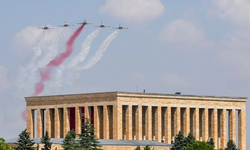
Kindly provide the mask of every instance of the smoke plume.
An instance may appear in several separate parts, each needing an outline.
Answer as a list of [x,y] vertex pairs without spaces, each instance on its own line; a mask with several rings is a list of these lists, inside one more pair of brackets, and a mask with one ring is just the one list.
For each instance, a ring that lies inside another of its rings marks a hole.
[[51,43],[49,47],[49,52],[41,59],[42,60],[38,62],[38,66],[39,68],[43,68],[46,67],[47,64],[55,58],[58,53],[58,44],[62,36],[64,31],[65,31],[65,28],[61,28],[63,29],[60,29],[58,33],[56,34]]
[[79,54],[75,56],[75,57],[71,59],[71,62],[65,67],[68,69],[69,69],[75,66],[80,62],[84,61],[89,52],[90,46],[95,37],[97,37],[97,36],[99,33],[101,29],[98,29],[96,30],[89,35],[84,41],[82,45],[82,49]]
[[111,42],[115,39],[119,32],[119,30],[116,30],[103,41],[98,50],[92,58],[87,61],[88,62],[84,64],[80,66],[80,65],[74,67],[73,69],[77,71],[81,71],[84,70],[89,69],[97,63],[102,57],[104,53],[108,47]]
[[22,70],[28,70],[34,68],[36,62],[38,57],[42,54],[42,51],[40,47],[41,42],[45,34],[45,30],[43,30],[39,35],[36,40],[33,48],[34,53],[29,62],[27,65],[23,65],[22,68]]
[[60,66],[57,68],[54,78],[55,76],[55,80],[53,84],[55,84],[60,87],[62,83],[61,78],[65,70],[66,69],[70,69],[77,65],[79,63],[83,61],[84,61],[88,54],[90,49],[90,46],[92,42],[97,36],[100,33],[101,29],[98,29],[92,32],[92,33],[88,35],[82,44],[82,48],[80,52],[76,55],[68,62],[67,61],[65,62]]
[[68,82],[69,85],[75,84],[74,83],[79,79],[80,75],[80,71],[89,69],[95,65],[102,57],[105,52],[112,41],[115,39],[119,32],[119,30],[117,30],[112,33],[103,41],[98,50],[93,57],[89,59],[86,63],[82,65],[78,65],[73,68],[74,72],[74,75],[72,75],[70,80]]
[[82,26],[80,26],[70,38],[67,43],[66,51],[65,52],[60,54],[55,58],[49,62],[45,69],[41,69],[40,72],[40,77],[41,77],[40,81],[36,83],[35,88],[35,94],[34,92],[33,96],[39,95],[42,92],[44,88],[44,83],[42,82],[49,80],[50,78],[50,74],[53,67],[57,67],[61,64],[62,64],[65,59],[68,58],[73,51],[73,45],[76,38],[78,37],[84,26],[83,24]]

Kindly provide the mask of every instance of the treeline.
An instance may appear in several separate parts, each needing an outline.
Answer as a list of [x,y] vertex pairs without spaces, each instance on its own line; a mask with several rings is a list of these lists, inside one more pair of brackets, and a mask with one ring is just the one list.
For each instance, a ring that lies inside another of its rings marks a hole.
[[[187,137],[186,138],[180,130],[179,132],[175,137],[173,141],[171,142],[172,146],[171,150],[215,150],[215,146],[214,143],[213,138],[210,138],[207,142],[203,141],[197,141],[195,137],[191,134],[193,133],[189,133]],[[239,150],[236,146],[233,140],[229,140],[227,143],[227,148],[226,146],[225,150]],[[222,150],[221,148],[220,150]]]
[[[102,150],[101,147],[103,147],[99,144],[98,140],[94,134],[93,126],[90,121],[89,119],[85,119],[85,121],[82,125],[82,133],[80,134],[76,134],[76,132],[72,130],[69,131],[63,141],[62,147],[66,150]],[[11,147],[7,144],[6,144],[4,139],[0,137],[0,150],[39,150],[39,144],[35,145],[35,141],[30,138],[30,134],[26,129],[20,133],[15,147]],[[50,142],[50,138],[47,131],[46,132],[44,136],[40,141],[44,146],[40,149],[45,150],[51,150],[52,142]],[[80,138],[76,139],[77,135]]]
[[[82,125],[82,133],[80,134],[76,134],[76,132],[72,130],[69,131],[63,141],[62,147],[66,150],[102,150],[101,146],[98,141],[93,131],[94,128],[89,119],[86,119],[84,123]],[[186,138],[181,131],[175,136],[175,137],[173,141],[171,143],[172,147],[171,150],[215,150],[215,148],[213,138],[210,138],[207,142],[201,141],[197,141],[195,137],[194,137],[190,132]],[[30,139],[30,133],[28,133],[26,129],[20,133],[16,145],[16,147],[11,147],[7,144],[6,144],[4,139],[0,137],[0,150],[39,150],[39,144],[35,145],[35,144],[34,140]],[[51,150],[52,142],[50,142],[50,136],[49,138],[48,133],[46,130],[45,136],[41,139],[40,143],[44,145],[42,149],[43,150]],[[225,149],[226,150],[239,150],[236,146],[234,142],[235,141],[229,140]],[[152,147],[148,146],[142,147],[138,146],[134,149],[137,150],[152,150]],[[76,139],[77,135],[80,138]]]

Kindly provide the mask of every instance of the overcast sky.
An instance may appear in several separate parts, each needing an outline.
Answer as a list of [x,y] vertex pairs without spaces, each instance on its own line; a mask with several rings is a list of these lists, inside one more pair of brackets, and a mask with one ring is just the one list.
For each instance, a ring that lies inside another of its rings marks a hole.
[[[42,30],[36,28],[46,25],[56,29],[46,31],[41,43],[41,49],[40,54],[35,63],[40,62],[50,51],[52,41],[60,30],[57,26],[66,21],[70,24],[75,24],[75,26],[65,29],[59,42],[58,52],[65,52],[65,43],[78,27],[77,23],[81,22],[85,19],[97,26],[102,22],[114,28],[120,24],[130,29],[120,31],[116,38],[112,41],[101,59],[92,67],[81,72],[68,69],[64,70],[60,81],[56,76],[57,68],[52,69],[51,80],[45,83],[45,90],[39,95],[52,95],[57,94],[118,91],[135,92],[142,92],[144,88],[147,93],[161,93],[172,94],[179,90],[182,94],[195,95],[228,96],[249,97],[250,81],[250,0],[194,0],[190,1],[156,0],[108,0],[68,1],[64,0],[56,1],[45,0],[41,1],[15,1],[1,0],[0,5],[1,22],[0,51],[0,136],[8,139],[16,137],[27,126],[21,116],[26,104],[23,97],[32,95],[35,90],[35,82],[40,79],[37,68],[21,70],[22,66],[30,62],[34,55],[34,46],[38,36],[41,35]],[[85,63],[94,56],[100,45],[109,35],[115,31],[110,28],[106,28],[101,30],[91,44],[90,51],[86,59],[80,65]],[[82,50],[82,44],[87,36],[98,28],[91,26],[85,26],[80,35],[75,41],[73,54],[65,61],[65,65]],[[250,123],[247,110],[247,128],[249,128]],[[24,76],[25,81],[19,81]],[[250,104],[246,103],[248,110]],[[248,138],[250,130],[247,130]]]

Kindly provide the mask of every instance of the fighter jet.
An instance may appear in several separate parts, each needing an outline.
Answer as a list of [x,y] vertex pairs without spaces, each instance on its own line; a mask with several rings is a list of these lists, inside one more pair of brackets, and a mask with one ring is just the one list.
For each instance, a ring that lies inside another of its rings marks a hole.
[[119,27],[114,27],[111,29],[121,29],[119,30],[124,29],[129,29],[124,27],[120,24],[119,23]]
[[38,27],[38,29],[48,30],[49,29],[53,29],[55,28],[50,28],[46,25],[43,27]]
[[101,25],[99,26],[93,26],[96,27],[104,28],[107,27],[111,27],[109,26],[105,26],[101,21]]
[[65,24],[63,25],[58,25],[58,27],[62,27],[75,26],[73,25],[69,25],[65,20]]
[[84,22],[80,23],[76,23],[79,24],[86,25],[91,24],[93,23],[88,23],[85,19]]

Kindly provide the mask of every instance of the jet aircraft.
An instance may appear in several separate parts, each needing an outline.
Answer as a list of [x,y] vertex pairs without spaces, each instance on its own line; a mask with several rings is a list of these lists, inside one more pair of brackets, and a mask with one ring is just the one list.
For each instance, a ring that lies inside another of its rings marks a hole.
[[101,25],[99,26],[93,26],[96,27],[104,28],[107,27],[111,27],[109,26],[105,26],[101,21]]
[[82,23],[78,23],[76,24],[88,25],[88,24],[92,24],[93,23],[88,23],[85,19]]
[[38,29],[48,30],[49,29],[53,29],[55,28],[50,28],[46,25],[43,27],[38,27]]
[[120,27],[114,27],[111,29],[121,29],[119,30],[124,29],[129,29],[126,27],[127,28],[123,27],[120,23],[119,26]]
[[65,24],[63,25],[58,25],[58,27],[62,27],[75,26],[73,25],[69,25],[65,20]]

